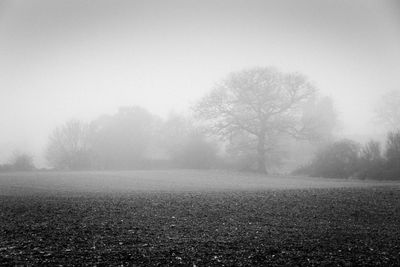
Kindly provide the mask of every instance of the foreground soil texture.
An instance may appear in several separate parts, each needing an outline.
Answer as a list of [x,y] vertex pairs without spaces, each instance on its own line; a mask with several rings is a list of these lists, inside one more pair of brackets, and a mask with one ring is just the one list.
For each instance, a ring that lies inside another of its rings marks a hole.
[[369,187],[359,188],[297,189],[252,191],[200,192],[142,192],[118,194],[96,193],[55,195],[55,194],[0,196],[0,265],[73,265],[176,266],[313,266],[318,265],[341,266],[363,266],[367,265],[400,266],[400,189],[395,187]]

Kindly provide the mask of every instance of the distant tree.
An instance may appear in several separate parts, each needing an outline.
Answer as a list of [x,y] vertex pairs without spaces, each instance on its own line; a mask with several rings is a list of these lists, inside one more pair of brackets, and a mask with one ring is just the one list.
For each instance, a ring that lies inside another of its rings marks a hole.
[[387,135],[386,152],[385,154],[387,162],[387,167],[393,169],[399,169],[400,171],[400,131],[395,131],[397,132],[389,132],[388,137]]
[[184,139],[180,150],[174,155],[174,159],[178,164],[179,167],[201,169],[205,169],[210,168],[217,165],[217,146],[206,139],[204,135],[200,132],[192,132]]
[[287,172],[293,171],[300,164],[307,164],[313,157],[316,152],[333,142],[335,139],[339,124],[336,111],[333,104],[333,100],[329,97],[316,97],[304,105],[304,113],[302,119],[304,125],[308,125],[308,129],[313,129],[306,140],[298,140],[285,136],[276,141],[280,147],[277,154],[281,155],[279,163],[279,170]]
[[370,163],[383,160],[382,159],[382,157],[380,143],[376,141],[369,141],[362,149],[360,158],[366,162]]
[[10,172],[14,170],[13,165],[8,163],[6,164],[0,164],[0,172]]
[[35,169],[32,156],[29,155],[24,153],[16,153],[11,161],[10,165],[12,170],[17,171],[31,171]]
[[381,179],[382,173],[384,166],[384,160],[382,156],[381,147],[379,142],[375,141],[370,141],[366,144],[365,144],[361,150],[360,159],[359,172],[358,176],[363,179],[367,178],[376,179]]
[[304,109],[303,118],[302,116],[303,125],[307,125],[308,129],[313,129],[309,133],[310,136],[309,141],[315,141],[324,143],[332,141],[334,137],[338,124],[338,120],[336,111],[334,107],[333,100],[329,97],[324,97],[319,98],[315,97],[310,101],[305,104]]
[[218,161],[217,154],[218,147],[216,143],[208,139],[200,128],[196,127],[190,119],[179,115],[171,115],[164,123],[161,133],[162,133],[162,147],[164,147],[170,159],[175,166],[183,168],[196,168],[200,169],[209,168],[216,166]]
[[[241,134],[237,134],[229,138],[229,142],[225,143],[226,158],[229,166],[242,171],[252,171],[257,170],[258,162],[257,147],[258,139],[248,133],[242,132]],[[287,157],[286,144],[287,138],[283,135],[279,136],[275,135],[271,135],[265,145],[265,167],[270,171],[274,168],[281,167],[285,158]]]
[[183,146],[187,138],[193,130],[194,128],[192,121],[188,118],[181,115],[175,114],[170,114],[165,121],[164,121],[159,133],[160,137],[160,146],[165,150],[167,155],[172,161],[176,161],[178,156],[181,152]]
[[257,160],[257,171],[265,173],[267,152],[275,145],[274,141],[278,135],[286,134],[296,138],[307,138],[313,134],[313,129],[302,120],[304,114],[303,105],[316,95],[314,88],[304,75],[296,73],[282,73],[273,68],[255,68],[232,73],[215,88],[210,94],[203,98],[195,108],[197,116],[208,123],[208,128],[214,133],[230,141],[238,135],[249,137],[249,144],[255,152]]
[[83,169],[87,169],[91,167],[91,140],[92,130],[89,124],[81,122],[77,120],[70,120],[62,126],[56,128],[50,136],[48,146],[46,152],[46,158],[51,166],[57,169],[78,170]]
[[155,128],[158,123],[158,118],[141,107],[134,106],[134,107],[121,107],[116,114],[111,116],[103,116],[93,122],[94,133],[93,144],[93,149],[96,168],[107,169],[126,169],[139,168],[144,166],[148,151],[150,145],[155,132]]
[[378,103],[375,111],[377,116],[379,120],[385,124],[391,130],[400,130],[400,91],[392,91],[383,95]]

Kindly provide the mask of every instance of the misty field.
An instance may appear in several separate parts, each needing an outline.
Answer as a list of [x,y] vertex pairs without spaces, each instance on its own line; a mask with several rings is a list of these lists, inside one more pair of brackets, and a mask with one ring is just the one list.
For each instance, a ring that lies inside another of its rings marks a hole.
[[30,264],[63,265],[152,265],[221,266],[288,265],[331,265],[335,266],[370,265],[400,266],[400,183],[289,177],[274,176],[266,177],[261,175],[218,171],[170,171],[79,172],[0,173],[0,265]]

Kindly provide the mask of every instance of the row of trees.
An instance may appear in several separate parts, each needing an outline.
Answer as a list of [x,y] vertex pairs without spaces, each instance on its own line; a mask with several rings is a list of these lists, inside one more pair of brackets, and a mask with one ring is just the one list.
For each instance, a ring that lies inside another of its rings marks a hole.
[[0,172],[19,171],[31,171],[37,169],[34,165],[32,156],[28,155],[28,154],[16,152],[13,156],[9,163],[1,164],[0,165]]
[[325,147],[318,152],[311,163],[300,168],[293,173],[297,174],[308,175],[316,177],[345,178],[354,177],[364,179],[400,179],[400,131],[395,131],[388,134],[384,151],[383,151],[380,143],[376,141],[371,141],[363,146],[351,140],[343,140],[335,142]]
[[[190,168],[234,167],[239,169],[252,170],[264,173],[292,156],[292,161],[304,159],[313,152],[318,151],[312,163],[299,169],[296,173],[328,177],[345,177],[354,176],[376,178],[386,169],[396,169],[399,163],[392,160],[396,145],[397,132],[389,135],[385,153],[381,153],[380,145],[372,141],[362,148],[358,143],[346,140],[332,143],[337,120],[331,99],[318,97],[316,88],[304,75],[297,73],[283,73],[272,67],[248,69],[230,74],[218,84],[193,107],[193,116],[187,117],[172,115],[164,120],[142,108],[137,106],[120,108],[116,114],[101,116],[88,123],[72,120],[57,128],[51,134],[46,152],[46,157],[50,165],[56,169],[72,170],[95,169],[127,169],[171,167]],[[400,120],[400,93],[391,93],[383,98],[377,110],[378,117],[388,125],[396,128]],[[13,163],[0,166],[0,170],[33,169],[32,159],[28,157],[21,157]]]
[[172,114],[165,122],[141,107],[123,107],[115,115],[104,115],[89,123],[72,120],[55,129],[51,136],[46,153],[46,157],[51,166],[57,169],[72,170],[95,169],[126,169],[172,167],[203,168],[210,168],[215,161],[217,153],[213,144],[189,119]]
[[279,161],[283,154],[282,144],[288,144],[292,140],[307,140],[320,143],[330,139],[336,120],[332,102],[327,98],[318,99],[315,87],[300,73],[283,73],[273,68],[255,68],[233,73],[223,80],[194,107],[194,116],[190,119],[175,114],[164,120],[139,107],[123,107],[115,115],[104,115],[89,123],[71,121],[56,129],[51,135],[46,155],[50,164],[56,169],[114,169],[151,168],[168,165],[176,167],[199,168],[207,168],[224,165],[237,166],[265,173],[272,162]]

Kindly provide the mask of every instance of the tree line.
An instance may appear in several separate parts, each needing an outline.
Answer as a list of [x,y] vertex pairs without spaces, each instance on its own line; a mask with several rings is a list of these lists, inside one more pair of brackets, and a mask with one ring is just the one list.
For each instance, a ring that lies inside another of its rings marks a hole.
[[[122,107],[114,114],[104,114],[89,122],[71,120],[59,126],[51,133],[45,153],[47,161],[53,169],[64,170],[114,170],[172,168],[227,168],[267,173],[285,161],[301,161],[315,153],[315,157],[309,163],[295,170],[295,174],[326,177],[390,178],[395,177],[400,164],[396,159],[399,147],[398,132],[393,132],[388,135],[386,150],[382,152],[380,144],[372,141],[363,147],[358,143],[348,140],[335,141],[335,130],[337,126],[337,116],[331,99],[318,94],[316,87],[307,77],[300,73],[284,73],[272,67],[259,67],[231,73],[214,86],[211,91],[194,105],[190,117],[172,113],[166,118],[162,118],[139,106]],[[397,124],[396,114],[400,114],[399,110],[400,96],[396,99],[393,93],[384,98],[376,113],[390,125]],[[30,156],[20,155],[19,163],[15,160],[13,169],[33,169]]]
[[330,143],[318,150],[311,162],[297,169],[292,173],[317,177],[348,178],[350,177],[362,179],[400,180],[400,91],[392,91],[382,95],[378,102],[375,110],[377,117],[377,123],[389,129],[384,145],[377,141],[372,140],[363,145],[357,142],[346,139]]
[[311,142],[320,142],[331,137],[336,118],[333,110],[333,106],[329,99],[318,97],[316,88],[304,75],[297,73],[283,73],[272,67],[256,68],[232,73],[219,83],[192,108],[193,116],[187,117],[175,114],[164,120],[141,107],[122,107],[115,115],[103,115],[91,122],[85,123],[76,120],[70,121],[59,127],[51,134],[46,153],[46,157],[51,166],[57,169],[75,170],[92,169],[126,169],[171,167],[186,168],[238,168],[266,173],[269,167],[282,156],[281,145],[292,140],[307,140]]
[[105,170],[120,170],[173,167],[200,168],[210,168],[215,164],[217,152],[214,144],[206,135],[187,118],[177,115],[171,115],[165,121],[141,107],[121,107],[115,115],[104,115],[91,122],[87,123],[76,120],[72,120],[55,129],[51,135],[45,156],[53,168],[64,170],[84,170],[88,169]]
[[371,140],[363,146],[355,141],[345,139],[330,144],[318,151],[310,163],[295,170],[293,174],[306,175],[316,177],[343,178],[375,179],[384,180],[396,180],[400,179],[400,131],[394,131],[388,133],[386,140],[385,148],[384,150],[379,142]]
[[36,168],[33,162],[33,157],[30,155],[25,153],[17,152],[12,156],[12,157],[9,163],[1,164],[0,165],[0,172],[22,171],[32,171],[36,169]]

